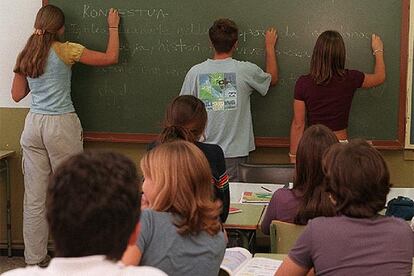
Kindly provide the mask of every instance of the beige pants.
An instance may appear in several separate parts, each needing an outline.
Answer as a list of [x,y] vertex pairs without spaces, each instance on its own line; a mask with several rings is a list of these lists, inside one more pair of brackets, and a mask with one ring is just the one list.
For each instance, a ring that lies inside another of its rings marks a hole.
[[70,113],[59,115],[47,115],[37,114],[29,112],[26,118],[23,132],[21,138],[21,144],[23,151],[23,158],[22,165],[24,177],[24,183],[25,187],[23,209],[23,233],[25,248],[25,260],[27,264],[35,264],[41,261],[47,255],[48,229],[45,205],[47,188],[50,175],[54,172],[59,164],[69,156],[83,151],[82,130],[78,116],[74,113]]

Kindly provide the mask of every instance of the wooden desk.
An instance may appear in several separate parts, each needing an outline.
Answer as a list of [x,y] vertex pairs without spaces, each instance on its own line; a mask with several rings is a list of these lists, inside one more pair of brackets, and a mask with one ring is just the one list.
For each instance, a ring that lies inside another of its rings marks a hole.
[[247,248],[250,252],[254,251],[256,236],[256,230],[258,229],[260,220],[265,206],[261,205],[244,204],[236,203],[231,203],[230,206],[238,208],[243,211],[239,213],[229,214],[229,215],[223,227],[227,230],[230,238],[234,234],[239,235],[243,240],[243,247]]
[[265,206],[263,205],[239,204],[241,203],[231,203],[230,206],[238,208],[242,210],[242,212],[233,214],[229,214],[229,215],[224,225],[225,229],[230,229],[253,230],[257,230],[259,222],[261,218]]
[[10,203],[11,197],[10,175],[9,168],[8,157],[15,153],[14,152],[14,151],[5,150],[1,150],[0,153],[0,173],[5,173],[6,181],[5,180],[6,186],[6,206],[7,212],[6,210],[7,216],[7,243],[8,257],[12,257],[12,249],[11,242],[12,244],[11,233],[11,201]]
[[285,186],[285,184],[281,184],[255,183],[233,182],[229,182],[230,196],[230,202],[233,203],[240,203],[242,193],[245,191],[256,192],[266,192],[262,187],[261,189],[262,186],[266,188],[271,190],[273,192]]

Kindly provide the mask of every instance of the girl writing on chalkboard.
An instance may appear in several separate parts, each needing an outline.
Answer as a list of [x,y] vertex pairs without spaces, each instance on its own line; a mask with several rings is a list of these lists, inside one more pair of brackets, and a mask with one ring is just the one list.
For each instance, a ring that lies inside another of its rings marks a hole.
[[157,141],[149,145],[150,150],[159,144],[173,141],[179,139],[185,140],[194,143],[205,155],[209,163],[212,173],[212,182],[214,187],[215,197],[222,202],[222,211],[220,217],[222,222],[226,221],[228,215],[230,203],[229,182],[229,178],[226,171],[226,166],[223,151],[219,145],[199,142],[204,134],[207,122],[207,113],[203,101],[192,95],[184,95],[176,97],[168,106],[165,115],[164,124],[164,128]]
[[211,172],[209,164],[203,152],[193,143],[181,140],[161,144],[145,154],[140,163],[144,178],[142,189],[149,208],[143,210],[140,220],[141,229],[137,245],[129,246],[122,259],[125,264],[132,265],[140,264],[156,267],[171,275],[218,275],[219,269],[224,253],[226,245],[224,236],[219,218],[221,203],[213,200],[213,191],[211,183]]
[[22,52],[18,55],[14,71],[14,78],[12,86],[12,97],[17,103],[30,93],[32,97],[30,111],[26,117],[24,129],[21,138],[21,144],[23,151],[23,169],[25,189],[23,209],[23,234],[25,246],[25,260],[27,264],[32,265],[46,266],[51,258],[47,255],[48,229],[45,214],[45,203],[48,178],[60,163],[70,155],[83,151],[82,129],[71,99],[71,67],[75,62],[79,62],[90,65],[108,65],[117,63],[119,51],[119,39],[118,34],[119,16],[116,10],[110,9],[108,13],[108,32],[109,36],[106,52],[98,52],[90,50],[79,44],[59,41],[64,32],[65,16],[59,8],[52,5],[45,5],[38,11],[34,25],[35,30],[28,40]]
[[371,44],[375,61],[375,66],[373,75],[354,70],[345,69],[345,47],[344,42],[340,34],[336,31],[325,31],[317,39],[312,55],[309,74],[302,76],[297,80],[295,88],[293,108],[294,112],[290,136],[290,150],[289,155],[292,163],[295,159],[297,146],[305,127],[305,116],[309,125],[318,124],[322,124],[333,130],[339,140],[347,140],[348,137],[347,132],[349,114],[354,93],[359,87],[368,88],[382,84],[385,80],[385,67],[383,55],[383,44],[379,36],[373,34]]

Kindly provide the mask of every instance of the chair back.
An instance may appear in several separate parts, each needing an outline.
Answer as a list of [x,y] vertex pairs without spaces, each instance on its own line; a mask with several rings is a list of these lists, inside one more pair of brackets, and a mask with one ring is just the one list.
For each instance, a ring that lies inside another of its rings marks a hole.
[[267,183],[282,184],[286,184],[293,181],[295,170],[294,164],[251,164],[243,163],[239,165],[239,182],[258,183]]
[[283,254],[287,254],[301,234],[306,226],[307,225],[298,225],[281,221],[273,220],[270,226],[270,235],[271,249],[271,253]]

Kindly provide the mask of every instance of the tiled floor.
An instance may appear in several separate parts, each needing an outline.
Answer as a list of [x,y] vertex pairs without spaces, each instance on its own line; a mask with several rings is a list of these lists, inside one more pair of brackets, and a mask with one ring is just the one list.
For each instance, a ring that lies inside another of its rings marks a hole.
[[25,267],[24,257],[15,257],[9,258],[6,256],[0,256],[0,274],[7,271],[12,269],[21,267]]

